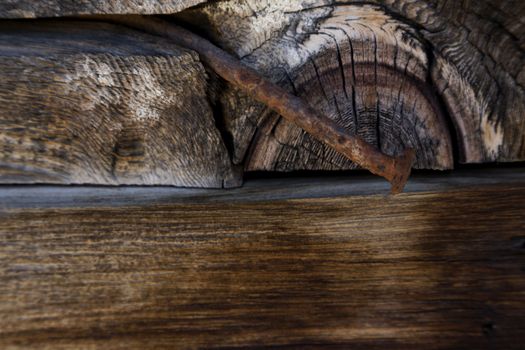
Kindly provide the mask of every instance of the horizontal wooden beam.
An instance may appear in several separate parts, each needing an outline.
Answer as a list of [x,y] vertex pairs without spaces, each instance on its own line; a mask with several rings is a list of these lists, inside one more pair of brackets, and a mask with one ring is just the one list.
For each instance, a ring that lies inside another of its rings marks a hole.
[[396,196],[373,195],[384,183],[370,177],[348,182],[342,178],[265,180],[248,181],[245,188],[225,191],[154,188],[32,187],[0,187],[0,347],[56,348],[61,347],[187,347],[272,345],[300,347],[330,345],[337,347],[412,348],[520,348],[525,320],[525,239],[523,230],[525,219],[525,177],[523,168],[432,176],[416,175],[407,186],[407,192]]

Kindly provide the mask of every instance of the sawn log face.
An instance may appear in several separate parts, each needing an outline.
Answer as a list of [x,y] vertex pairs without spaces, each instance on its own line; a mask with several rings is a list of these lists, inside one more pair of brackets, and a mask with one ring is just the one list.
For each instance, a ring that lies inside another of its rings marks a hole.
[[[387,153],[397,153],[401,144],[409,144],[417,149],[418,160],[416,166],[422,168],[450,168],[454,152],[459,162],[474,163],[500,161],[519,161],[525,159],[525,97],[523,86],[525,59],[523,55],[525,27],[520,19],[525,13],[524,6],[513,1],[489,2],[425,1],[306,1],[298,2],[276,1],[215,2],[178,14],[177,18],[197,26],[225,48],[276,81],[301,95],[319,109],[348,127],[349,131],[360,133]],[[263,106],[255,105],[239,92],[230,90],[222,93],[220,97],[236,147],[234,161],[245,161],[248,169],[283,170],[352,168],[345,159],[312,140],[299,130],[268,113]],[[449,144],[446,128],[453,139]]]

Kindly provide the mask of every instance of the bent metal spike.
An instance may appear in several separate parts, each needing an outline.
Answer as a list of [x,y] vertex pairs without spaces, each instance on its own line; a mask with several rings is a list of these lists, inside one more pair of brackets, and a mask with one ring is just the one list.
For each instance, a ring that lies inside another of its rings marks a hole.
[[155,17],[135,15],[103,15],[101,16],[81,16],[85,18],[103,20],[124,25],[150,33],[168,38],[178,45],[196,51],[204,63],[214,70],[217,74],[258,101],[264,104],[317,139],[341,153],[360,166],[390,181],[392,194],[402,192],[410,174],[415,157],[414,149],[407,148],[401,156],[395,157],[384,154],[358,136],[349,135],[346,130],[327,117],[322,116],[301,99],[263,77],[231,55],[194,33],[175,24]]

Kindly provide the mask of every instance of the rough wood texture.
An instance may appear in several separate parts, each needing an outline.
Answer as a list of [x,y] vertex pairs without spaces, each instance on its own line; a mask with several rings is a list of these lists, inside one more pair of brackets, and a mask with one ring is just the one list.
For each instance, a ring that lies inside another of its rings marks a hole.
[[[220,3],[192,11],[185,15],[191,17],[196,13],[205,18],[206,29],[209,22],[220,27],[221,33],[214,38],[250,65],[305,99],[321,113],[336,121],[352,134],[357,134],[389,155],[399,155],[405,147],[415,148],[417,156],[416,168],[448,169],[453,165],[451,140],[441,108],[426,82],[428,61],[423,45],[412,28],[390,17],[378,9],[367,6],[347,6],[316,8],[310,11],[297,12],[303,7],[296,3],[273,2],[267,3],[254,1],[253,4],[232,2]],[[270,116],[234,90],[229,90],[220,97],[223,102],[223,115],[233,137],[235,162],[246,160],[246,170],[346,169],[355,167],[349,160],[313,139],[297,127],[276,115]]]
[[0,3],[0,18],[26,18],[49,17],[95,14],[167,14],[179,12],[189,7],[205,2],[207,0],[2,0]]
[[[450,168],[452,153],[447,128],[455,128],[459,160],[466,163],[525,160],[525,96],[523,85],[525,60],[524,49],[525,26],[521,20],[525,14],[525,6],[514,1],[489,2],[429,1],[425,0],[364,2],[360,1],[216,1],[176,16],[198,27],[220,44],[269,77],[301,95],[319,109],[347,127],[350,132],[356,132],[381,147],[383,151],[395,154],[404,142],[418,149],[418,168]],[[270,169],[275,170],[352,168],[352,164],[312,140],[306,135],[235,91],[229,89],[218,97],[235,147],[234,162],[245,161],[248,169]]]
[[421,28],[420,32],[429,43],[434,59],[431,69],[433,82],[444,100],[457,132],[461,161],[471,163],[493,161],[513,161],[525,159],[525,24],[525,3],[517,0],[492,1],[488,0],[472,1],[416,1],[409,3],[397,0],[387,0],[382,3],[390,10],[398,14],[417,27]]
[[[329,116],[352,133],[357,133],[386,153],[396,155],[405,147],[414,147],[417,153],[416,168],[447,169],[452,168],[455,154],[459,162],[525,161],[525,21],[525,5],[515,0],[494,1],[400,0],[356,1],[322,0],[289,1],[285,0],[208,1],[174,15],[175,20],[185,21],[271,79],[307,100],[322,113]],[[285,171],[309,169],[326,170],[355,168],[346,158],[321,144],[251,99],[217,80],[206,89],[213,100],[216,124],[220,127],[221,141],[208,142],[207,131],[194,134],[199,144],[212,146],[217,142],[226,145],[234,164],[249,170],[272,170]],[[0,5],[13,10],[22,6],[40,7],[53,11],[62,8],[71,10],[90,6],[98,11],[73,12],[89,14],[148,12],[129,9],[180,6],[190,6],[194,2],[98,2],[62,3],[54,7],[49,0],[41,2],[5,2]],[[130,160],[116,167],[125,175],[136,165],[134,148],[137,131],[122,135],[123,150],[116,148]],[[190,156],[182,161],[206,168],[202,176],[208,178],[210,169]],[[170,183],[153,180],[149,182],[131,174],[134,183]],[[236,176],[217,174],[217,178],[233,178],[228,183],[238,183]],[[198,180],[189,185],[210,186],[209,182]],[[25,140],[13,138],[12,144],[26,144]],[[163,172],[164,167],[157,164],[152,170]],[[139,46],[142,37],[137,36],[134,45]],[[71,105],[84,105],[71,99]],[[225,146],[221,146],[218,153],[224,153]],[[27,162],[22,167],[31,168],[31,163]],[[12,177],[21,178],[17,170]],[[210,133],[219,135],[212,126]],[[56,15],[73,14],[59,11]],[[45,67],[34,68],[45,72]],[[199,92],[197,99],[205,94]]]
[[[293,180],[280,184],[281,199],[266,200],[264,183],[234,191],[232,197],[221,198],[222,191],[192,199],[182,196],[148,196],[148,189],[60,189],[57,197],[47,188],[13,188],[8,197],[4,188],[0,192],[0,348],[188,348],[268,345],[307,348],[330,346],[337,348],[430,349],[457,348],[521,349],[525,332],[525,278],[524,267],[525,181],[522,170],[511,184],[503,173],[491,173],[492,186],[472,186],[437,192],[413,192],[391,197],[376,195],[291,199],[295,186]],[[48,203],[42,209],[37,201]],[[205,193],[194,190],[182,192]]]
[[[352,134],[357,133],[389,155],[397,155],[406,147],[416,148],[416,168],[449,169],[457,161],[470,163],[525,160],[525,21],[525,5],[513,0],[500,1],[394,0],[363,1],[315,0],[294,1],[276,0],[209,1],[178,13],[173,18],[198,28],[213,40],[274,81],[308,101],[311,105],[337,122]],[[192,158],[191,150],[219,145],[220,170],[213,180],[180,181],[144,179],[134,175],[123,183],[165,183],[195,186],[217,186],[222,182],[237,185],[239,176],[232,175],[230,163],[248,170],[268,170],[287,171],[309,169],[321,170],[352,169],[354,164],[243,94],[212,77],[215,81],[207,85],[207,91],[212,98],[215,122],[221,132],[213,131],[210,144],[207,133],[182,132],[192,136],[193,143],[177,154],[185,165],[177,167],[208,180],[212,169],[194,168],[208,156]],[[36,16],[38,8],[50,11],[50,15],[137,13],[173,13],[197,3],[177,1],[75,2],[46,2],[7,1],[1,4],[12,17]],[[135,149],[137,137],[142,131],[131,130],[122,134],[122,143],[112,153],[125,155],[125,164],[115,164],[122,177],[141,164]],[[31,169],[30,157],[39,157],[39,146],[33,148],[15,168]],[[10,177],[25,181],[19,170],[10,170]],[[61,176],[59,171],[39,176],[41,182],[52,176]],[[157,164],[150,171],[164,173],[166,166]],[[26,140],[14,137],[9,144],[26,144]],[[119,179],[94,182],[89,179],[88,183],[122,183]],[[33,15],[18,11],[26,7],[34,8]],[[85,105],[81,100],[70,100],[72,105]],[[89,99],[96,98],[98,89],[94,89]],[[205,94],[200,92],[194,96],[200,101]],[[25,92],[26,101],[34,99]],[[167,76],[160,81],[173,81]],[[27,86],[19,89],[33,91]],[[45,72],[45,67],[34,67]]]
[[411,148],[404,149],[402,154],[395,158],[382,152],[362,138],[351,134],[344,128],[325,115],[321,114],[300,98],[266,78],[251,68],[243,64],[233,56],[195,33],[180,26],[173,24],[161,19],[153,19],[146,16],[129,16],[111,16],[111,21],[159,35],[170,39],[180,46],[196,51],[204,63],[219,76],[257,101],[262,103],[270,109],[317,140],[343,155],[358,165],[374,174],[383,177],[392,184],[391,193],[396,194],[402,191],[410,175],[415,158],[415,151]]
[[29,183],[154,184],[209,187],[220,187],[238,184],[240,175],[234,174],[228,153],[217,128],[206,94],[206,73],[195,54],[181,49],[160,38],[106,24],[61,21],[57,22],[21,23],[13,22],[1,23],[0,30],[0,97],[3,106],[0,112],[0,181],[4,183]]

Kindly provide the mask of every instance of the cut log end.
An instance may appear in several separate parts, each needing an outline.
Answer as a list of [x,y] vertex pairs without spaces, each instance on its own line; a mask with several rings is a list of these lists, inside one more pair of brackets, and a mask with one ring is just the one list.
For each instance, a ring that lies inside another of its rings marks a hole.
[[[406,6],[396,1],[373,3],[328,1],[325,6],[315,6],[311,3],[274,3],[222,1],[186,11],[175,17],[194,26],[204,23],[199,29],[224,48],[240,57],[244,62],[301,97],[322,113],[392,156],[399,155],[408,146],[416,151],[415,168],[445,170],[454,167],[454,153],[458,162],[473,163],[500,161],[517,161],[525,159],[525,97],[521,78],[525,60],[521,53],[523,45],[512,39],[524,35],[525,27],[512,20],[518,14],[511,14],[505,4],[493,6],[481,1],[461,7],[457,2],[438,1],[435,6],[429,6],[427,1],[417,0]],[[354,164],[338,153],[316,141],[296,127],[234,89],[218,93],[223,115],[234,145],[233,160],[238,164],[244,164],[247,171],[339,170],[356,168]],[[488,36],[496,38],[493,47],[486,46],[481,39]]]
[[[407,147],[415,150],[415,167],[426,169],[449,169],[453,167],[453,147],[444,110],[428,81],[429,61],[424,43],[413,28],[393,18],[374,6],[338,6],[334,8],[314,9],[294,12],[291,4],[283,23],[269,23],[267,27],[278,26],[270,38],[250,29],[251,19],[242,20],[245,8],[228,2],[190,11],[213,25],[210,35],[215,33],[214,40],[242,58],[244,62],[303,99],[321,114],[328,117],[347,130],[349,134],[358,135],[387,155],[400,156]],[[228,127],[234,142],[234,162],[244,162],[246,171],[344,170],[357,168],[355,164],[329,147],[316,140],[293,124],[261,106],[257,106],[241,92],[232,88],[219,93]],[[260,15],[269,21],[276,20],[269,11],[261,9]],[[224,21],[224,14],[220,11],[228,11],[230,17]],[[238,32],[225,32],[237,28]],[[237,34],[243,32],[242,40]]]

